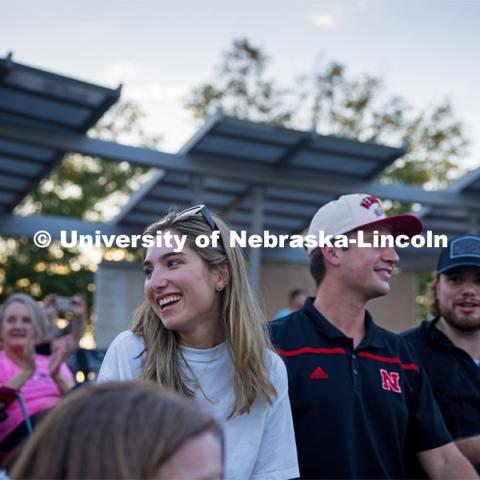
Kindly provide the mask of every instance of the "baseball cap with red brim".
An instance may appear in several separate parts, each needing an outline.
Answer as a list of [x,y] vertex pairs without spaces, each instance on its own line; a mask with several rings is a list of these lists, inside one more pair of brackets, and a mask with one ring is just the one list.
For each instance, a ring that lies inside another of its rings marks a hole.
[[[349,232],[377,225],[390,225],[392,236],[405,235],[409,238],[421,233],[423,229],[423,225],[419,218],[414,215],[408,214],[402,214],[391,216],[386,215],[378,198],[372,195],[364,194],[351,194],[339,197],[338,199],[330,202],[320,208],[312,219],[308,232],[309,235],[318,236],[321,231],[326,235],[330,235],[335,236],[345,234]],[[315,247],[307,249],[310,255]]]

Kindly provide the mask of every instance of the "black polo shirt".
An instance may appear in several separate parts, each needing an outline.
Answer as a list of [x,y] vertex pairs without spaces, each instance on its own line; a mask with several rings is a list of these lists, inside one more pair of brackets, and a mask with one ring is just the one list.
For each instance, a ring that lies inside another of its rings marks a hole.
[[313,305],[313,299],[308,299],[301,310],[281,319],[271,322],[272,341],[286,363],[289,379],[289,391],[302,478],[405,478],[405,455],[438,447],[451,441],[415,349],[402,338],[375,325],[367,312],[366,317],[366,336],[354,350],[352,339],[347,337],[325,318]]
[[[402,334],[403,336],[415,346],[423,360],[434,394],[450,433],[454,439],[480,435],[480,370],[468,353],[454,345],[446,335],[435,326],[440,318],[436,318],[432,321],[425,321],[418,327]],[[480,473],[480,464],[476,464],[476,468]]]

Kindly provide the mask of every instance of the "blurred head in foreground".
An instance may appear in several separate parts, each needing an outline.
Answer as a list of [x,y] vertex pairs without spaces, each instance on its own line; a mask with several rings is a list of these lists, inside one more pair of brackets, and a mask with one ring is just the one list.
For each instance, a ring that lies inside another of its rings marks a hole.
[[212,479],[223,479],[223,439],[221,429],[213,418],[199,409],[193,402],[154,386],[135,382],[117,382],[85,386],[70,395],[51,412],[30,439],[11,473],[12,478],[71,479],[75,478],[96,479],[116,478],[121,479],[141,478]]

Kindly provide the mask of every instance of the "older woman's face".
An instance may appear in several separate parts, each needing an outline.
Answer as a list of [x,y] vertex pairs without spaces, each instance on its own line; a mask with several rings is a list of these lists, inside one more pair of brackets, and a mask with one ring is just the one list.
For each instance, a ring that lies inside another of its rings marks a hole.
[[13,302],[5,310],[0,332],[5,347],[22,347],[36,338],[36,334],[29,310],[22,302]]

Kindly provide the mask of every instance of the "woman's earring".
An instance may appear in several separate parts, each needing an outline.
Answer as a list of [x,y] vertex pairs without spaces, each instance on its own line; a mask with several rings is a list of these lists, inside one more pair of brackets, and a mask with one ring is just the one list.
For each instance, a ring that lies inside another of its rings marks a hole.
[[216,290],[219,292],[223,290],[223,287],[219,286],[218,287],[217,285]]

